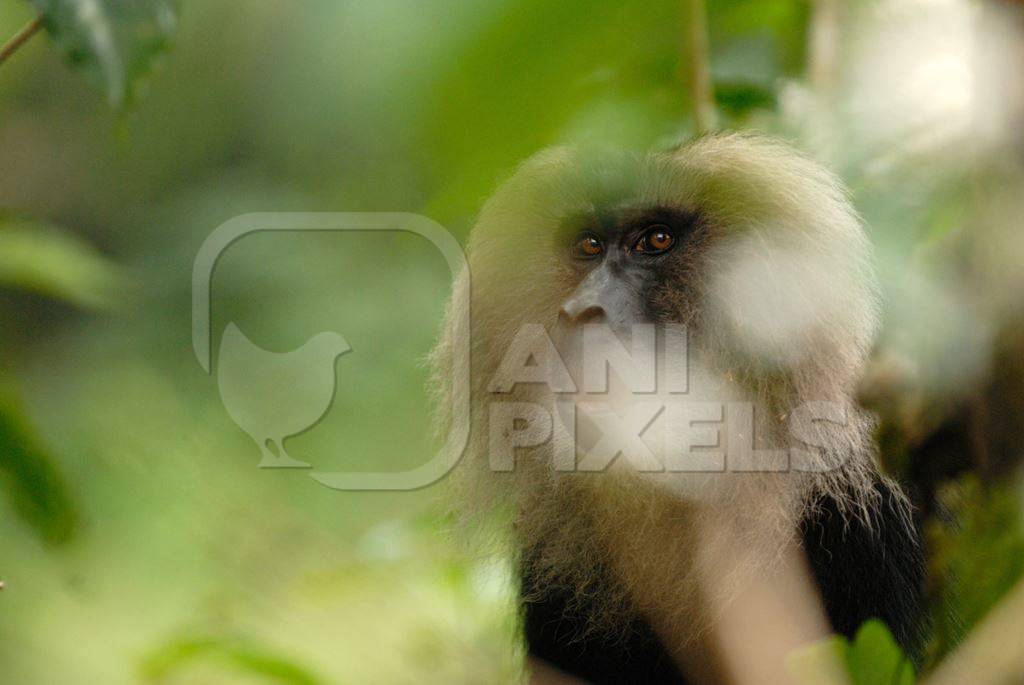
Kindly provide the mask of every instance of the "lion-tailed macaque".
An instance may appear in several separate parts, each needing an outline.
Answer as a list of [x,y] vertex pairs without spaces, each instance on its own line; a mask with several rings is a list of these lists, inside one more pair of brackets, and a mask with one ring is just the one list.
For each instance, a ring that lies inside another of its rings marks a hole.
[[832,174],[782,143],[752,135],[703,136],[674,150],[643,155],[563,148],[545,150],[523,164],[484,206],[468,241],[468,269],[455,282],[453,299],[469,302],[469,320],[453,305],[433,362],[442,398],[454,388],[452,329],[469,332],[471,416],[441,416],[442,430],[468,420],[470,441],[458,471],[459,498],[469,514],[506,511],[521,581],[525,635],[534,671],[599,683],[788,683],[785,658],[795,648],[833,632],[850,635],[868,618],[882,618],[905,649],[913,650],[918,639],[922,560],[910,506],[899,486],[876,468],[872,418],[855,404],[854,391],[879,324],[879,305],[869,242],[841,184]]

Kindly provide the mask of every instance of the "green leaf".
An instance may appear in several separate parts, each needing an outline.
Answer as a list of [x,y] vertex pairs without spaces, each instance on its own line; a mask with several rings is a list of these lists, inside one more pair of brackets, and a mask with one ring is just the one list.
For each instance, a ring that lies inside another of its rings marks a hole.
[[855,685],[914,685],[916,681],[914,669],[909,659],[905,656],[886,625],[878,619],[871,619],[860,627],[852,643],[843,636],[836,635],[796,650],[787,656],[786,665],[787,671],[794,680],[802,685],[842,684]]
[[873,619],[864,623],[859,629],[847,654],[847,662],[853,685],[914,685],[915,675],[912,664],[902,651],[885,624],[881,620]]
[[175,2],[171,0],[30,0],[43,17],[46,28],[68,62],[87,71],[93,79],[104,86],[110,103],[119,107],[131,96],[133,83],[149,71],[154,57],[165,49],[176,24]]
[[52,226],[17,220],[5,222],[0,218],[0,286],[26,290],[65,300],[81,306],[94,307],[109,307],[117,300],[122,280],[116,266],[103,257],[87,244],[68,233]]
[[35,433],[30,427],[12,390],[0,385],[0,481],[8,493],[15,511],[48,543],[55,544],[66,542],[72,537],[76,527],[77,517],[70,493],[60,474],[54,461],[41,445]]
[[247,642],[214,638],[204,639],[185,639],[173,641],[147,658],[142,666],[143,676],[150,680],[161,680],[181,672],[197,662],[222,664],[234,672],[260,676],[281,685],[317,685],[320,680],[304,668],[278,655],[271,654],[260,646]]

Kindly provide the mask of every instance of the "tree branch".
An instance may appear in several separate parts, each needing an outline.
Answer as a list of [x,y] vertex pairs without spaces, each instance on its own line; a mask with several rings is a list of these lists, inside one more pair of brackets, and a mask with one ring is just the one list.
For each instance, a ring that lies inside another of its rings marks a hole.
[[0,64],[2,64],[17,50],[42,28],[44,22],[42,17],[37,17],[23,28],[5,44],[0,49]]
[[710,70],[709,44],[706,9],[704,0],[684,0],[685,4],[684,16],[687,23],[687,35],[686,48],[683,57],[688,69],[688,84],[690,91],[695,132],[699,135],[707,132],[715,127],[715,111],[713,87]]

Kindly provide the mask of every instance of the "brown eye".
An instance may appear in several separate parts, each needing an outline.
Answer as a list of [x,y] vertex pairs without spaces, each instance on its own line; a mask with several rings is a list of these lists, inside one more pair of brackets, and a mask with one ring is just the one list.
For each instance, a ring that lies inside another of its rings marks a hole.
[[603,253],[604,247],[600,239],[595,235],[591,233],[583,233],[576,240],[573,250],[576,257],[585,259],[595,257]]
[[651,254],[655,254],[664,252],[670,249],[674,243],[674,237],[667,226],[657,225],[649,228],[637,242],[634,247],[634,251]]

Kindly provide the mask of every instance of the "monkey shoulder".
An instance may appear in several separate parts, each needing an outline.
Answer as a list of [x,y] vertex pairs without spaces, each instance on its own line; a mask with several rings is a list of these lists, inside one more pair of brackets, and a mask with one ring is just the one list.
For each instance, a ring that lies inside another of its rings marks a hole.
[[836,500],[827,496],[822,497],[809,510],[801,526],[803,545],[830,621],[837,633],[851,637],[865,621],[874,618],[884,621],[905,651],[913,655],[919,649],[923,630],[924,561],[918,527],[907,511],[905,501],[897,486],[880,480],[874,485],[878,496],[867,516],[844,516]]

